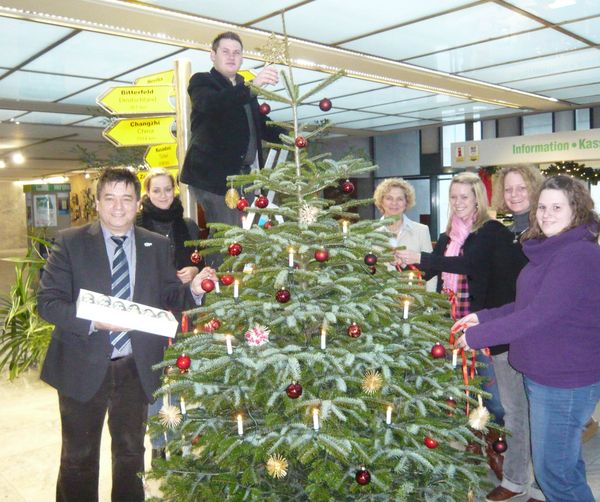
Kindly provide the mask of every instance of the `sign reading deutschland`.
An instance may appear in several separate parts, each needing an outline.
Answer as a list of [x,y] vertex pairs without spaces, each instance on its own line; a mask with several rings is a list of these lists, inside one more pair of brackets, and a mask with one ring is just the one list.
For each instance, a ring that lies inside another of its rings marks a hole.
[[108,90],[97,99],[97,103],[104,109],[113,115],[132,114],[136,114],[175,113],[175,108],[170,98],[174,93],[174,88],[170,85],[148,85],[144,86],[126,86],[114,87]]
[[172,114],[171,116],[162,116],[141,118],[125,119],[118,119],[108,126],[103,132],[103,136],[114,145],[119,147],[132,146],[150,145],[166,143],[174,143],[176,140],[172,130],[175,122],[175,118]]

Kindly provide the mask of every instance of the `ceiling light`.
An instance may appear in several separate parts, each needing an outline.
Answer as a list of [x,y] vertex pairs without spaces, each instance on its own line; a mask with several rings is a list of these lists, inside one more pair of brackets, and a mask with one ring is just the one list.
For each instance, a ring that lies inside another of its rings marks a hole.
[[0,159],[0,169],[2,169],[6,168],[6,162],[4,160]]
[[90,179],[90,174],[86,172],[84,176],[85,179]]
[[18,165],[23,164],[25,161],[26,160],[24,156],[21,152],[16,152],[12,154],[11,158],[12,162]]

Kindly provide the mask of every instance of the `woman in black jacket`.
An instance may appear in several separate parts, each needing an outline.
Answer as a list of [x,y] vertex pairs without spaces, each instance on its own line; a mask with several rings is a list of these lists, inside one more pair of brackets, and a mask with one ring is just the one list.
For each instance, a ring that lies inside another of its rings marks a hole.
[[179,198],[175,196],[175,179],[166,169],[153,169],[145,178],[143,184],[146,192],[141,201],[141,210],[138,214],[136,224],[142,227],[160,234],[169,238],[171,242],[178,277],[183,284],[190,282],[199,272],[203,266],[200,262],[194,263],[191,258],[193,249],[184,246],[185,241],[200,239],[200,231],[196,222],[189,218],[183,216],[183,207]]
[[[518,273],[525,263],[525,258],[513,244],[513,235],[503,224],[489,217],[487,198],[484,185],[475,173],[465,172],[453,177],[450,187],[449,219],[446,231],[441,234],[432,253],[418,253],[408,250],[397,251],[396,258],[401,265],[418,264],[427,277],[438,276],[438,290],[452,291],[456,299],[456,319],[479,309],[497,307],[513,301],[515,297],[515,284]],[[493,365],[487,356],[479,353],[478,360],[487,363],[487,367],[479,369],[479,374],[488,378],[484,388],[493,395],[485,402],[500,424],[504,413],[496,386]],[[490,465],[498,478],[502,478],[501,458],[490,448],[487,448]],[[507,351],[507,346],[490,347],[492,355]]]

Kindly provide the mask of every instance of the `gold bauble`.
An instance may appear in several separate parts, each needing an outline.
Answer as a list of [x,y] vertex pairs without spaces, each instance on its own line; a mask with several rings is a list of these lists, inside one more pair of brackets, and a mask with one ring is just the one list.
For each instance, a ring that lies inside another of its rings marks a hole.
[[237,208],[237,204],[240,199],[240,196],[238,192],[235,188],[231,188],[226,192],[225,197],[225,202],[227,206],[231,209],[235,209]]

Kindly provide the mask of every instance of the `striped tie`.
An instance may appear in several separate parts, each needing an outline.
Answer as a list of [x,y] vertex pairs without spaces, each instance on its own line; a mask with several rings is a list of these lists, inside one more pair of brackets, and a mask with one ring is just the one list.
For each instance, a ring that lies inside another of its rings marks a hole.
[[[116,243],[117,247],[115,250],[112,265],[111,284],[112,296],[117,298],[130,299],[130,282],[129,269],[126,255],[123,246],[125,240],[128,236],[111,236],[111,239]],[[110,342],[117,350],[121,351],[130,341],[127,331],[121,332],[110,331]]]

